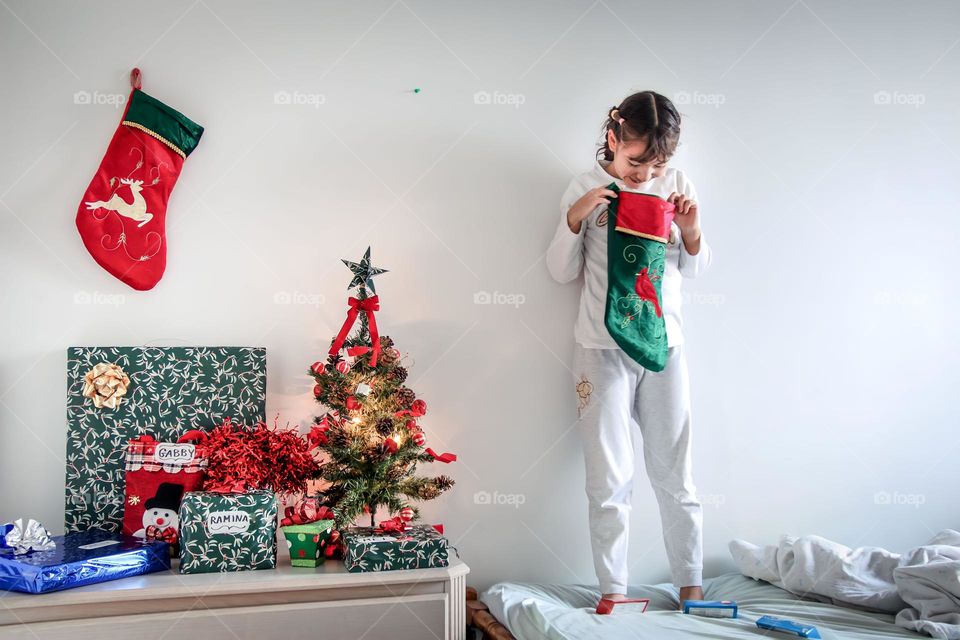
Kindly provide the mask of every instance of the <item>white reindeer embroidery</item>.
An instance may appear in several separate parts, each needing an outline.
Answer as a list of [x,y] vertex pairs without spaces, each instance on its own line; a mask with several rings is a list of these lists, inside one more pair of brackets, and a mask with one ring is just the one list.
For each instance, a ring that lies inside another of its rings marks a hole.
[[138,227],[142,227],[154,217],[152,213],[147,212],[146,202],[141,193],[143,186],[143,180],[120,179],[121,184],[128,184],[133,200],[129,203],[124,200],[115,192],[108,201],[85,202],[88,210],[94,210],[101,208],[115,212],[120,215],[139,222]]

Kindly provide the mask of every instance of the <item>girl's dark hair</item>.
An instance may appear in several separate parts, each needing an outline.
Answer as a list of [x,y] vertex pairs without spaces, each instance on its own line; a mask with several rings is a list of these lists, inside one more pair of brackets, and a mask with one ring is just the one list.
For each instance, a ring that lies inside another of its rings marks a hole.
[[607,132],[612,130],[618,141],[627,142],[642,140],[647,141],[647,151],[639,161],[646,162],[653,160],[665,161],[671,157],[675,151],[679,140],[681,117],[672,102],[664,96],[653,91],[643,91],[628,96],[617,106],[610,109],[603,130],[603,142],[597,152],[598,160],[612,161],[614,157],[607,140]]

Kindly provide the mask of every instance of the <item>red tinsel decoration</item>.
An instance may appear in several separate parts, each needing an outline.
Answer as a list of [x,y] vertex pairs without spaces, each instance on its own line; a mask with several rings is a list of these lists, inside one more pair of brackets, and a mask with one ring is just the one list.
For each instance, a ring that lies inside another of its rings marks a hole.
[[203,490],[219,492],[241,492],[256,489],[268,489],[280,494],[305,494],[307,481],[318,476],[320,471],[320,464],[314,457],[311,445],[295,428],[279,428],[275,423],[272,428],[261,422],[252,427],[234,424],[228,418],[222,425],[212,429],[203,445],[209,461]]

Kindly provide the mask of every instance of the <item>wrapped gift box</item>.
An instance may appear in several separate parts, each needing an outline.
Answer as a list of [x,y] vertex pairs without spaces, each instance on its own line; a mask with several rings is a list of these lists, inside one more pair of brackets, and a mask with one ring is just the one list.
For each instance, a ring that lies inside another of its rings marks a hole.
[[275,568],[277,553],[276,535],[277,517],[277,503],[275,495],[267,490],[241,493],[191,492],[184,495],[180,507],[180,573],[225,572]]
[[[124,458],[128,440],[149,433],[160,441],[175,441],[188,429],[208,430],[228,418],[242,424],[254,424],[265,419],[266,353],[264,348],[238,347],[71,347],[67,354],[67,416],[68,420],[65,527],[67,533],[92,528],[120,532],[124,508]],[[98,407],[83,394],[85,374],[99,363],[117,364],[130,380],[127,390],[116,408]]]
[[95,529],[53,537],[56,547],[46,551],[36,551],[21,555],[0,552],[0,589],[32,593],[43,593],[170,569],[169,545],[161,541],[149,541]]
[[317,567],[325,562],[325,549],[329,542],[335,520],[320,520],[311,523],[285,526],[281,528],[290,551],[291,565],[297,567]]
[[343,543],[345,548],[344,565],[349,572],[363,572],[442,567],[448,566],[448,541],[434,527],[427,525],[414,525],[403,531],[386,533],[372,527],[352,527],[343,532]]

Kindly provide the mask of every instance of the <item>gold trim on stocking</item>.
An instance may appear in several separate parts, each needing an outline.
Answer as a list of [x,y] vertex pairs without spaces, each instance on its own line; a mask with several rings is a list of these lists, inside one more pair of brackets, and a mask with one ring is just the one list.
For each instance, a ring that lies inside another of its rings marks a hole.
[[140,124],[129,120],[124,120],[121,124],[140,130],[158,140],[170,148],[183,158],[186,159],[186,154],[179,148],[171,142],[159,134]]

